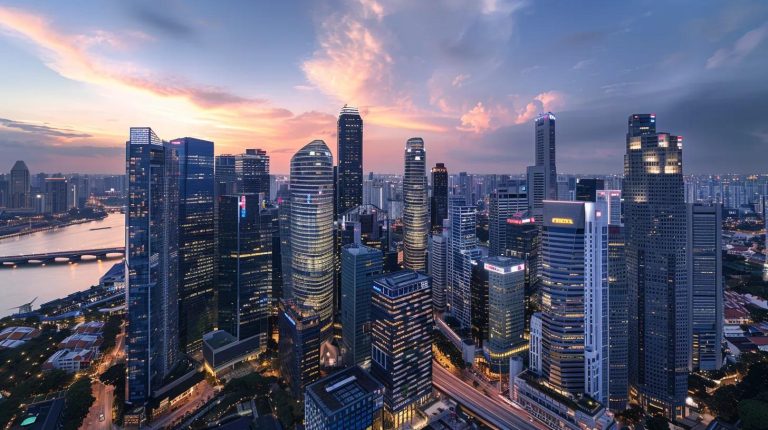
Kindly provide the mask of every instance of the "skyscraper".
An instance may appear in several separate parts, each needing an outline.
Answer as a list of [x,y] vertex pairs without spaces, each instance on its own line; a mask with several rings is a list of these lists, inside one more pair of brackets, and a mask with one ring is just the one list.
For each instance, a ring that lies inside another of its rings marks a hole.
[[266,349],[268,334],[268,321],[271,302],[272,276],[272,238],[273,230],[271,215],[268,210],[262,209],[257,195],[249,194],[219,197],[219,220],[218,259],[216,278],[216,287],[218,294],[218,329],[226,330],[240,341],[257,336],[259,348]]
[[179,218],[178,223],[179,233],[179,336],[180,346],[183,351],[192,352],[201,348],[202,334],[213,330],[215,313],[214,304],[214,262],[216,253],[215,246],[214,201],[214,142],[186,137],[171,141],[179,153]]
[[321,330],[324,336],[330,333],[333,318],[334,304],[334,242],[333,219],[334,205],[333,159],[330,150],[322,140],[314,140],[299,150],[291,159],[290,186],[291,199],[290,228],[292,268],[292,296],[298,306],[315,311],[320,319]]
[[628,307],[625,245],[626,247],[625,230],[622,225],[611,224],[612,211],[608,205],[609,224],[608,229],[608,267],[609,303],[609,410],[620,411],[625,409],[628,401]]
[[579,178],[576,183],[576,199],[574,200],[592,202],[596,201],[598,190],[604,190],[604,183],[603,179],[589,178]]
[[488,335],[484,350],[492,371],[497,372],[508,372],[509,357],[525,350],[524,330],[525,326],[525,297],[524,286],[525,262],[514,258],[497,256],[488,258],[483,261],[483,269],[488,275]]
[[177,362],[179,352],[178,323],[178,215],[179,206],[178,181],[178,152],[175,146],[163,141],[148,127],[130,128],[130,139],[126,143],[126,171],[128,179],[128,197],[126,217],[126,265],[127,317],[126,340],[127,366],[127,402],[135,406],[143,406],[154,389],[158,388]]
[[373,288],[371,317],[372,325],[372,357],[371,374],[384,385],[385,428],[399,428],[413,418],[417,406],[430,397],[432,390],[432,341],[433,319],[430,282],[429,277],[417,272],[402,271],[376,279]]
[[246,149],[246,153],[237,155],[235,159],[235,167],[238,185],[237,192],[241,194],[251,194],[255,196],[262,192],[265,199],[269,199],[270,193],[270,182],[269,178],[270,166],[270,158],[264,149]]
[[449,213],[450,225],[448,230],[449,236],[447,247],[447,293],[446,302],[452,316],[458,319],[464,328],[469,328],[471,324],[471,260],[480,257],[480,251],[477,245],[477,238],[475,233],[476,225],[476,210],[474,206],[462,205],[463,197],[458,197],[451,200],[449,207]]
[[432,278],[433,307],[435,311],[441,313],[445,311],[446,307],[446,286],[447,264],[447,237],[442,234],[436,234],[432,236],[429,256],[430,262],[429,269],[429,273]]
[[525,211],[528,205],[526,189],[525,185],[517,184],[506,184],[499,187],[490,194],[489,203],[489,256],[499,256],[504,255],[506,240],[507,220],[520,211]]
[[687,213],[688,237],[687,249],[689,253],[688,276],[692,290],[692,301],[691,314],[693,339],[692,360],[693,370],[716,370],[722,368],[723,312],[722,236],[722,207],[718,204],[689,204]]
[[59,176],[55,177],[45,178],[44,183],[46,199],[45,200],[46,205],[45,212],[55,214],[65,213],[69,208],[68,203],[67,182],[66,178]]
[[540,236],[539,231],[532,216],[526,211],[522,211],[515,214],[506,220],[506,243],[504,247],[504,255],[522,260],[525,264],[525,288],[526,296],[532,295],[537,286],[538,281],[539,265]]
[[363,369],[357,366],[353,366],[324,378],[308,386],[304,395],[305,403],[305,413],[304,422],[306,430],[382,430],[383,386],[373,378]]
[[424,146],[424,141],[420,138],[411,138],[406,142],[405,157],[405,170],[403,180],[403,232],[404,268],[419,271],[426,271],[426,255],[428,240],[428,213],[426,167],[426,154]]
[[608,284],[607,280],[608,248],[607,219],[603,214],[605,207],[604,203],[544,201],[541,246],[542,270],[542,339],[541,348],[543,377],[557,390],[576,395],[586,393],[606,405],[608,397],[608,359]]
[[343,246],[341,269],[342,280],[341,291],[341,307],[342,341],[350,359],[349,364],[358,365],[365,369],[370,369],[371,343],[370,331],[371,319],[371,296],[374,279],[382,274],[383,264],[382,252],[377,249],[357,244]]
[[20,160],[15,162],[10,172],[9,189],[9,200],[8,209],[22,209],[30,207],[30,173],[24,161]]
[[357,108],[345,105],[341,110],[338,118],[337,129],[338,145],[337,149],[338,163],[337,173],[336,202],[337,206],[336,213],[340,215],[353,208],[363,204],[363,121]]
[[444,219],[448,218],[448,173],[447,169],[443,163],[438,163],[431,169],[432,181],[431,214],[431,226],[434,232],[439,232],[442,228]]
[[598,190],[596,201],[604,201],[607,203],[609,223],[610,225],[619,226],[623,226],[622,215],[621,190]]
[[225,195],[232,195],[236,193],[237,189],[236,157],[235,155],[224,154],[215,156],[215,190],[216,196]]
[[668,133],[656,133],[655,115],[635,114],[628,118],[627,151],[625,157],[625,172],[622,190],[626,230],[626,250],[629,314],[629,367],[630,397],[648,411],[674,419],[683,417],[691,350],[690,309],[690,286],[687,277],[686,252],[686,210],[683,198],[682,153],[682,138]]
[[535,165],[528,167],[527,173],[528,195],[529,207],[539,223],[544,200],[557,200],[557,180],[555,133],[556,117],[550,112],[538,116],[535,120]]
[[280,362],[281,374],[290,386],[292,394],[297,398],[303,395],[305,387],[318,379],[320,375],[320,347],[322,339],[320,320],[316,312],[310,309],[303,308],[291,300],[280,300],[278,317],[279,333],[278,353]]

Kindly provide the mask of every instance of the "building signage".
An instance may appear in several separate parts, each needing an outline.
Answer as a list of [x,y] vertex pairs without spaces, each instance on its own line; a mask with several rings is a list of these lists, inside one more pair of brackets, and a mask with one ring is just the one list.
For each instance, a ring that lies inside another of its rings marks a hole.
[[569,218],[564,218],[554,217],[550,219],[553,224],[560,224],[573,225],[574,223],[573,219]]

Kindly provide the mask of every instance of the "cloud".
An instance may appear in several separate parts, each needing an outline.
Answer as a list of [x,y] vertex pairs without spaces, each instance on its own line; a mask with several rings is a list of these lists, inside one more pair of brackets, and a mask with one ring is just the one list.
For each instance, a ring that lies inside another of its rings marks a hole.
[[363,6],[364,14],[366,18],[371,16],[377,18],[375,19],[381,20],[385,14],[383,6],[379,2],[375,0],[359,0],[361,5]]
[[452,84],[452,86],[457,88],[462,86],[466,80],[467,81],[471,76],[468,74],[459,74],[453,79]]
[[478,133],[483,133],[491,128],[491,121],[490,112],[486,110],[482,103],[478,102],[472,109],[461,116],[461,126],[457,127],[457,130]]
[[0,125],[7,128],[14,128],[25,132],[42,135],[67,139],[76,138],[88,138],[93,136],[91,134],[83,133],[67,128],[58,128],[45,125],[34,124],[26,122],[17,121],[3,118],[0,118]]
[[521,109],[519,109],[516,117],[514,123],[519,124],[527,123],[533,119],[539,114],[545,112],[552,112],[557,111],[563,108],[565,104],[565,98],[563,93],[554,90],[538,94],[532,101],[528,103]]
[[585,68],[589,65],[593,63],[593,59],[584,59],[586,60],[581,60],[576,63],[572,68],[574,69],[572,70],[581,70]]
[[737,64],[758,47],[765,39],[768,35],[768,22],[761,26],[748,32],[738,39],[732,47],[718,49],[711,57],[706,60],[706,69],[712,69],[731,64]]
[[196,35],[196,28],[178,18],[184,14],[178,13],[174,13],[168,10],[168,2],[161,7],[154,3],[136,2],[128,2],[129,11],[139,22],[156,31],[181,39],[189,38]]

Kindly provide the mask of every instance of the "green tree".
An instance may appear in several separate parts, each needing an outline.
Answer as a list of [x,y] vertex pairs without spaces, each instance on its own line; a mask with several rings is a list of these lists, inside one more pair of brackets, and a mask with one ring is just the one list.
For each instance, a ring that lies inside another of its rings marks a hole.
[[616,414],[616,419],[626,426],[632,426],[640,423],[643,416],[643,412],[641,408],[636,404],[632,404],[629,408],[622,411]]
[[125,363],[118,363],[113,365],[105,371],[99,377],[100,381],[105,384],[110,385],[117,387],[120,386],[124,386],[125,382],[126,374],[126,368]]
[[752,399],[748,399],[739,402],[738,409],[739,416],[744,430],[761,430],[768,429],[768,403],[763,401]]
[[726,385],[725,387],[721,387],[713,393],[711,397],[705,400],[705,402],[714,415],[721,417],[727,421],[732,422],[736,419],[738,413],[739,395],[739,389],[734,385]]
[[664,417],[660,415],[655,415],[646,419],[645,426],[647,430],[669,430],[669,424],[668,420]]
[[64,430],[77,430],[81,425],[95,399],[92,394],[91,382],[89,378],[85,377],[81,377],[70,386],[65,395],[65,405],[62,417],[63,427]]

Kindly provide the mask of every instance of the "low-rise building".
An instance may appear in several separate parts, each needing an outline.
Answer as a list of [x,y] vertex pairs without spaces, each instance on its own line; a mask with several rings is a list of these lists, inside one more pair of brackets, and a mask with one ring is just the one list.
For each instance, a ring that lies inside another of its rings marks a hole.
[[51,355],[48,359],[42,366],[43,370],[59,369],[71,373],[78,372],[89,367],[97,355],[96,351],[83,349],[79,350],[61,349]]
[[203,344],[202,348],[206,371],[218,377],[227,370],[239,363],[247,360],[256,358],[262,349],[260,340],[258,336],[254,336],[238,341],[236,337],[223,330],[217,330],[203,335]]
[[40,330],[31,327],[17,326],[11,326],[13,327],[8,327],[0,331],[0,350],[5,349],[14,348],[24,344],[27,341],[36,337],[40,334]]
[[58,349],[81,350],[90,350],[97,351],[103,341],[101,335],[79,333],[75,333],[62,340],[58,345]]
[[305,416],[304,425],[307,430],[377,430],[382,428],[382,418],[384,387],[359,366],[354,366],[324,378],[308,386],[305,392]]
[[510,393],[511,400],[525,410],[533,417],[549,428],[555,430],[609,430],[617,428],[612,414],[605,409],[601,403],[586,395],[579,396],[579,397],[563,394],[550,387],[535,374],[527,370],[514,377]]

